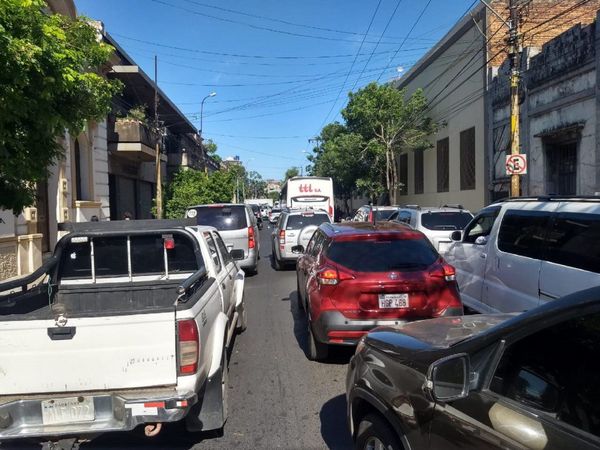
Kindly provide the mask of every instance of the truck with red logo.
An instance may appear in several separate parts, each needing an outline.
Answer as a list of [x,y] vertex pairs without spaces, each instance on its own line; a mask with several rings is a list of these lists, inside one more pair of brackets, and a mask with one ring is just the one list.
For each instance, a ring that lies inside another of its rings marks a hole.
[[147,437],[157,435],[163,423],[185,420],[189,431],[217,430],[223,428],[227,415],[227,352],[235,332],[244,330],[247,322],[243,299],[244,272],[237,267],[235,254],[229,254],[216,228],[196,225],[195,218],[182,221],[164,220],[136,220],[64,224],[66,235],[59,241],[53,254],[40,269],[29,276],[0,284],[0,442],[26,438],[44,443],[47,448],[72,448],[105,432],[127,431],[144,424]]
[[300,176],[288,179],[282,187],[280,196],[282,208],[297,209],[320,209],[326,211],[330,217],[332,222],[334,221],[334,199],[333,182],[331,178],[327,177]]

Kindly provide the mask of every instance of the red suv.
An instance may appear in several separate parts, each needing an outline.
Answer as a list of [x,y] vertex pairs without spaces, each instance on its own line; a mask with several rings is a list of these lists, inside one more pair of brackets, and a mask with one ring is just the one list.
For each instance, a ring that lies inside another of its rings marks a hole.
[[355,222],[338,225],[326,223],[319,227],[305,249],[298,245],[294,250],[304,253],[299,259],[297,265],[298,296],[301,307],[308,312],[309,357],[316,360],[327,358],[328,344],[345,345],[356,345],[357,341],[372,328],[381,325],[394,325],[413,320],[445,316],[462,315],[463,309],[455,279],[455,269],[440,256],[424,234],[403,224],[384,222],[375,224]]

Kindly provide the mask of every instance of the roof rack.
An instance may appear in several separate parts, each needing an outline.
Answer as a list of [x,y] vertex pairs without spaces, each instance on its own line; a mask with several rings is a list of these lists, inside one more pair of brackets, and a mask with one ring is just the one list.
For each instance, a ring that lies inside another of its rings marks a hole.
[[447,208],[458,209],[463,210],[464,208],[462,204],[445,204],[441,207],[443,208]]
[[419,205],[415,204],[407,204],[409,205],[405,205],[404,208],[409,209],[414,209],[419,210],[422,208]]
[[66,222],[58,224],[58,230],[62,231],[82,233],[89,232],[100,232],[104,231],[109,232],[156,230],[175,228],[184,228],[190,226],[198,226],[197,222],[195,218],[189,218],[187,219],[154,219],[132,220],[103,221],[99,222]]
[[571,196],[559,195],[544,195],[540,196],[516,197],[508,197],[504,199],[498,200],[491,204],[497,204],[507,202],[532,201],[531,202],[537,201],[540,202],[546,201],[550,202],[551,201],[570,201],[593,202],[600,202],[600,195]]

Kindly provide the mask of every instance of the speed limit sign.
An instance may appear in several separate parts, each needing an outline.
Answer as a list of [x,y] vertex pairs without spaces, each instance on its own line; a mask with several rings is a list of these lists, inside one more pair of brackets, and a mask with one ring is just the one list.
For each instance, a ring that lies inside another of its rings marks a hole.
[[506,170],[506,175],[522,175],[527,173],[527,159],[525,154],[516,154],[514,155],[507,155],[505,164]]

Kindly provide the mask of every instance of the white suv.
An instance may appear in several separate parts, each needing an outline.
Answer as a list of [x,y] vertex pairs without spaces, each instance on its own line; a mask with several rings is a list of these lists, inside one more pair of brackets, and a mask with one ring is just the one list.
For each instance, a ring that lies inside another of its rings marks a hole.
[[420,231],[425,234],[440,254],[445,255],[452,242],[451,237],[452,231],[461,230],[472,220],[473,216],[468,210],[463,209],[461,205],[451,206],[447,206],[440,207],[429,207],[409,206],[401,208],[390,217],[389,220],[408,224],[413,228]]
[[300,255],[291,251],[293,246],[302,245],[305,249],[312,236],[317,228],[323,223],[327,222],[331,223],[331,219],[327,212],[323,210],[301,209],[284,210],[272,234],[272,254],[274,266],[276,270],[280,270],[284,264],[295,262]]
[[455,241],[444,258],[455,267],[463,304],[479,312],[517,312],[528,310],[546,302],[586,288],[600,285],[600,197],[587,198],[543,197],[539,198],[519,198],[492,205],[481,210],[463,232],[455,232],[452,237]]

